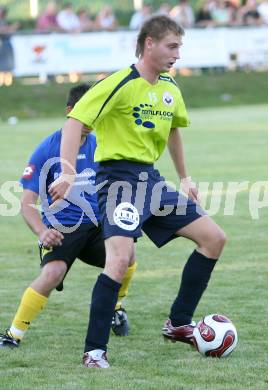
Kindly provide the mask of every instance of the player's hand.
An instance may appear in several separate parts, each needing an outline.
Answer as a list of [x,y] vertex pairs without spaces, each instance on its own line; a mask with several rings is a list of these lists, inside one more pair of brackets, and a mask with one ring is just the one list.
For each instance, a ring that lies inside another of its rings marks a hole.
[[64,237],[62,233],[55,229],[50,229],[46,228],[40,233],[39,238],[39,240],[43,245],[46,248],[48,248],[56,246],[60,246],[62,245],[62,241]]
[[71,175],[63,174],[53,182],[50,186],[48,190],[53,202],[50,207],[55,207],[58,202],[59,201],[67,197],[75,178],[75,175]]
[[187,178],[182,178],[181,181],[180,186],[181,184],[181,190],[192,200],[197,203],[200,203],[200,197],[198,193],[198,190],[195,184],[191,181],[191,177],[185,177]]

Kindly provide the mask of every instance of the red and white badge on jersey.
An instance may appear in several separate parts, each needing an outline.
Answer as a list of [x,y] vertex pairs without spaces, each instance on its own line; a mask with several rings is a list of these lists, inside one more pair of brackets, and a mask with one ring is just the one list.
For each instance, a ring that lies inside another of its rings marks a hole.
[[30,180],[32,177],[35,170],[35,165],[31,164],[29,164],[24,170],[22,177],[23,179]]

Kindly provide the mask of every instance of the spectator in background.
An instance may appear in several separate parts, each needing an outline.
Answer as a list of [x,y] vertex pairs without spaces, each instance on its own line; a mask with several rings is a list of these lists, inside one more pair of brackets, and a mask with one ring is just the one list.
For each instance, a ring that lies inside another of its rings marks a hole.
[[6,7],[2,6],[0,6],[0,34],[11,34],[18,30],[20,26],[20,25],[18,22],[10,23],[7,21],[7,15],[8,11]]
[[100,11],[97,16],[96,19],[96,28],[100,29],[101,30],[114,30],[117,26],[117,21],[112,9],[110,5],[106,4]]
[[268,25],[268,0],[264,0],[258,5],[257,9],[262,19],[264,24]]
[[215,26],[215,24],[213,20],[210,8],[210,0],[205,0],[203,4],[201,6],[197,11],[196,16],[196,26],[201,27],[211,27]]
[[213,4],[211,12],[213,20],[215,24],[215,26],[230,26],[236,24],[236,7],[230,1],[220,0],[215,0]]
[[57,11],[58,11],[56,3],[53,1],[49,1],[51,2],[48,2],[46,7],[42,13],[40,15],[37,20],[36,27],[37,30],[41,32],[59,31],[60,30],[59,26],[57,22]]
[[89,13],[85,8],[80,8],[77,13],[80,23],[80,30],[83,32],[90,31],[94,29],[95,29],[95,23],[92,19]]
[[152,12],[152,8],[150,4],[146,3],[145,3],[140,10],[135,12],[132,16],[130,21],[129,28],[133,30],[139,30],[143,23],[151,16]]
[[158,15],[164,15],[169,16],[169,15],[171,8],[169,4],[167,3],[162,3],[156,13]]
[[73,9],[73,7],[71,3],[65,3],[65,5],[63,5],[62,10],[58,13],[57,18],[57,22],[60,28],[65,32],[79,32],[81,31],[79,18],[78,17],[75,13]]
[[20,24],[17,22],[13,23],[9,23],[6,18],[8,12],[6,7],[0,7],[0,86],[4,85],[8,86],[12,84],[13,78],[12,71],[14,67],[14,58],[13,49],[11,44],[9,35],[15,32],[19,28]]
[[170,17],[183,27],[186,28],[192,28],[195,22],[195,18],[193,10],[188,0],[179,0],[178,5],[173,8],[170,12]]
[[258,9],[256,0],[244,0],[242,3],[242,7],[239,9],[238,14],[238,23],[242,25],[250,26],[254,26],[263,24],[263,21]]

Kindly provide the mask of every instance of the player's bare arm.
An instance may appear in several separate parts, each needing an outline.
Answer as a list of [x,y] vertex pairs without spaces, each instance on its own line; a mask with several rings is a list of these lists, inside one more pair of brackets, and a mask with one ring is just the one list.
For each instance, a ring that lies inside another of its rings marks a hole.
[[39,195],[34,192],[28,189],[24,189],[21,200],[21,213],[27,224],[33,232],[33,233],[37,235],[41,243],[46,247],[56,246],[61,245],[61,242],[64,236],[60,232],[55,229],[49,229],[44,225],[42,221],[38,209],[36,207]]
[[76,169],[75,171],[76,161],[81,139],[83,127],[84,127],[83,123],[73,118],[69,118],[65,123],[62,129],[61,152],[61,160],[62,174],[50,187],[49,192],[52,198],[53,202],[63,199],[67,195],[75,177]]
[[199,202],[198,194],[198,190],[187,175],[184,156],[182,137],[178,128],[172,128],[169,135],[168,144],[168,148],[176,170],[180,178],[182,190],[193,200],[196,202]]

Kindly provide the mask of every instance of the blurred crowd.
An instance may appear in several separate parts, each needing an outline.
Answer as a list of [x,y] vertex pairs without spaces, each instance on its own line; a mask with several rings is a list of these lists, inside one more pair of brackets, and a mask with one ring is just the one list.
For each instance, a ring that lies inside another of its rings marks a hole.
[[154,13],[161,14],[167,14],[177,21],[179,24],[185,28],[204,27],[231,26],[268,25],[268,0],[262,0],[259,2],[256,0],[242,0],[242,4],[239,0],[204,0],[200,3],[201,5],[195,9],[192,7],[190,0],[179,0],[176,6],[172,7],[167,3],[163,3],[158,10],[154,10],[150,4],[145,3],[140,11],[133,13],[129,26],[132,29],[139,29],[143,22]]
[[[154,14],[168,14],[178,22],[185,28],[201,27],[232,26],[252,26],[268,25],[268,0],[203,0],[200,6],[194,9],[190,0],[179,0],[176,6],[171,7],[168,2],[161,5],[158,9],[154,9],[151,2],[145,3],[140,10],[132,14],[129,24],[129,28],[137,31],[145,20]],[[120,26],[112,8],[109,4],[104,5],[97,15],[93,17],[88,8],[81,8],[75,11],[72,3],[65,3],[60,9],[55,1],[49,1],[44,9],[37,18],[35,28],[39,32],[81,32],[101,30],[113,30],[124,26]],[[0,34],[10,34],[20,29],[20,23],[9,23],[7,20],[7,7],[0,7]]]

